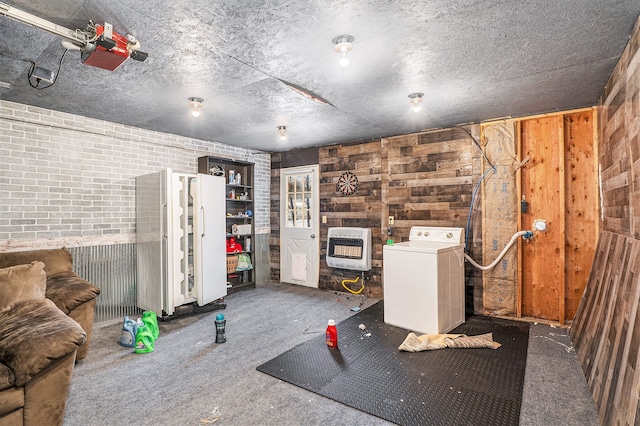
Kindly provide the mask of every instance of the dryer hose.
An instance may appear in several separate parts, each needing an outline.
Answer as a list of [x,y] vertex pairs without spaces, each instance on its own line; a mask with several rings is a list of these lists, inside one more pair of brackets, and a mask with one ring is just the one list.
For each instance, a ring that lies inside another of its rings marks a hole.
[[489,265],[483,266],[474,261],[468,254],[464,254],[465,258],[475,267],[481,270],[489,270],[494,268],[500,261],[511,247],[517,241],[518,237],[522,236],[526,238],[526,239],[530,239],[533,235],[532,231],[519,231],[513,235],[511,239],[504,248],[495,260]]

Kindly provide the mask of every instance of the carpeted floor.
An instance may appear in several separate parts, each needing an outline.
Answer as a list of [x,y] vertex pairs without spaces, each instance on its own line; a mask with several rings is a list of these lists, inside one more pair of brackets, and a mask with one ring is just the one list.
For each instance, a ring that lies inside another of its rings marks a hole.
[[[118,345],[121,323],[96,327],[88,356],[76,366],[64,425],[242,425],[387,425],[386,421],[259,372],[256,367],[284,352],[323,333],[329,317],[339,322],[353,315],[351,308],[361,304],[360,297],[283,284],[263,284],[254,290],[237,293],[226,298],[227,343],[215,344],[215,312],[160,323],[161,334],[153,353],[137,355],[130,349]],[[520,425],[598,425],[595,409],[565,330],[539,325],[531,325]],[[362,307],[366,308],[377,301],[366,300]]]

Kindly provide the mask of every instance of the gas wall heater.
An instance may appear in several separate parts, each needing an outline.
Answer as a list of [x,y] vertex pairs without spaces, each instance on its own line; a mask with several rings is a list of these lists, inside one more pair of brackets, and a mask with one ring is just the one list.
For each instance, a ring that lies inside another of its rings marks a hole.
[[367,228],[343,227],[333,227],[328,229],[328,238],[326,260],[328,266],[334,268],[363,271],[367,271],[371,269],[371,247],[372,243],[371,234],[371,229]]

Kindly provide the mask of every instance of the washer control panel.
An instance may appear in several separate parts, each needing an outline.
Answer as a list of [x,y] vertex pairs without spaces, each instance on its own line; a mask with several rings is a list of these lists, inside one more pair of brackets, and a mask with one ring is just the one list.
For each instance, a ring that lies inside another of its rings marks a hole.
[[429,227],[415,226],[410,229],[409,240],[412,241],[435,242],[444,242],[454,244],[464,244],[464,228],[434,227]]

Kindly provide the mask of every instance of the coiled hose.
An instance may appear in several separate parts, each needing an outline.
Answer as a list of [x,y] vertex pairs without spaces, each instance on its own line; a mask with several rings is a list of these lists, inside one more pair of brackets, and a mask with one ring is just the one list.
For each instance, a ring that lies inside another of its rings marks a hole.
[[519,231],[511,237],[511,239],[504,248],[495,260],[489,265],[483,266],[475,262],[468,254],[464,254],[465,258],[475,267],[481,270],[489,270],[495,267],[502,258],[511,247],[517,240],[521,236],[529,236],[530,239],[532,235],[532,231]]
[[361,284],[361,288],[359,290],[355,291],[347,287],[345,283],[355,283],[359,281],[359,277],[355,277],[357,278],[350,280],[346,279],[342,280],[342,286],[348,291],[353,294],[359,294],[363,291],[364,287],[364,283]]

